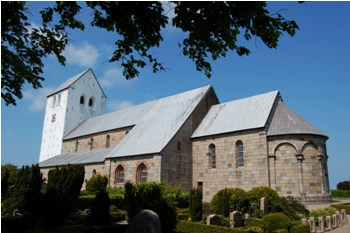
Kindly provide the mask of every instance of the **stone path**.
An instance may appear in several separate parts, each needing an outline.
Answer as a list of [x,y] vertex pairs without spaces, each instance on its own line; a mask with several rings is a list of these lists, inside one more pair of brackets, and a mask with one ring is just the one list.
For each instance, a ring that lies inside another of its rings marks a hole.
[[348,223],[348,224],[337,228],[333,230],[329,231],[329,233],[350,233],[350,215],[347,215]]

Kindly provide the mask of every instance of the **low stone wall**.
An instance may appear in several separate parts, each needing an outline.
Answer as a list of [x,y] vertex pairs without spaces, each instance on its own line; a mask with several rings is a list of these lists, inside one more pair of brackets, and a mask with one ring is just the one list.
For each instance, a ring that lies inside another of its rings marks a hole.
[[331,216],[313,217],[307,218],[303,218],[302,221],[303,224],[309,224],[311,233],[323,233],[327,231],[330,231],[337,228],[342,226],[348,224],[348,221],[346,212],[343,208],[341,211],[337,211],[336,213]]

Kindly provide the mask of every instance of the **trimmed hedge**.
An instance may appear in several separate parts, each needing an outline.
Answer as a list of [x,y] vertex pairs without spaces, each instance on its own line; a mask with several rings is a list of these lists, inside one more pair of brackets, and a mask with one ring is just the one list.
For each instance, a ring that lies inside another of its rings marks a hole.
[[291,233],[310,233],[310,226],[306,224],[300,224],[293,226],[293,227],[291,231]]
[[262,222],[262,227],[264,231],[268,233],[272,233],[278,230],[284,229],[288,231],[287,232],[291,229],[291,221],[285,214],[279,213],[271,213],[273,214],[269,214],[263,217]]
[[177,224],[177,228],[176,232],[179,233],[248,233],[248,231],[240,229],[235,229],[224,227],[210,225],[206,225],[198,223],[194,223],[190,222],[181,221]]
[[350,198],[350,190],[331,190],[331,194],[332,198]]
[[335,208],[340,211],[341,209],[345,209],[346,212],[349,216],[350,212],[350,202],[345,202],[347,203],[332,204],[331,207]]

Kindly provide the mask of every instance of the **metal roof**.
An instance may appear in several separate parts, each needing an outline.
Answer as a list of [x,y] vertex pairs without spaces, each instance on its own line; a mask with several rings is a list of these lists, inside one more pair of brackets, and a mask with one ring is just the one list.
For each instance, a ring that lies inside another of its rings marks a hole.
[[276,99],[279,95],[278,91],[271,92],[246,98],[233,101],[212,106],[208,113],[193,134],[192,137],[193,138],[232,132],[263,127],[265,126]]
[[283,102],[279,102],[276,109],[274,114],[269,128],[267,134],[269,136],[279,135],[292,134],[306,134],[321,135],[327,137],[324,133],[310,123],[301,116],[286,106]]
[[135,125],[117,146],[116,145],[107,157],[115,157],[137,155],[144,154],[159,153],[169,142],[175,135],[188,118],[195,108],[204,97],[211,87],[210,86],[200,88],[157,100],[115,112],[103,115],[86,120],[75,129],[64,137],[64,139],[70,139],[113,129],[123,128],[129,126]]
[[88,69],[87,69],[80,73],[70,78],[63,83],[47,96],[50,96],[56,93],[68,88],[69,87],[74,83],[87,72],[92,69],[90,68]]
[[58,155],[47,160],[40,162],[39,165],[41,167],[48,167],[64,165],[71,164],[83,164],[96,163],[100,163],[104,162],[105,158],[110,152],[113,148],[107,148],[109,149],[94,150],[83,152],[79,152],[69,153]]

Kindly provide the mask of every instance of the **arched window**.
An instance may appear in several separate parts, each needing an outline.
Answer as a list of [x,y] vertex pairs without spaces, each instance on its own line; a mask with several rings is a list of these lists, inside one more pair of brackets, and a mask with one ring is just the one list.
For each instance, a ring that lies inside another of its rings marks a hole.
[[89,143],[90,145],[90,150],[93,150],[94,146],[94,140],[95,139],[91,138]]
[[80,98],[80,104],[83,105],[84,105],[85,101],[85,97],[82,95]]
[[122,165],[118,165],[117,169],[116,167],[115,173],[114,184],[123,184],[124,182],[125,173],[124,169]]
[[93,107],[94,102],[94,98],[92,97],[90,98],[88,103],[89,107]]
[[56,95],[54,95],[52,99],[51,106],[52,108],[55,107],[56,103]]
[[96,169],[93,169],[92,175],[95,176],[96,176],[97,172],[96,173]]
[[108,133],[106,136],[106,148],[109,148],[110,146],[110,136]]
[[237,163],[237,167],[243,167],[244,165],[244,153],[243,142],[241,141],[237,141],[236,143],[236,147]]
[[208,154],[209,152],[209,156],[210,168],[216,168],[216,149],[214,144],[210,144],[208,150],[209,148]]
[[181,142],[178,141],[177,144],[177,150],[181,150]]
[[78,150],[78,148],[79,144],[78,139],[75,144],[75,152],[79,151]]
[[57,107],[60,103],[61,98],[61,94],[59,93],[58,92],[56,101],[56,105]]
[[147,177],[148,173],[147,168],[145,164],[141,163],[138,167],[137,169],[136,176],[136,182],[138,183],[142,183],[147,182]]

